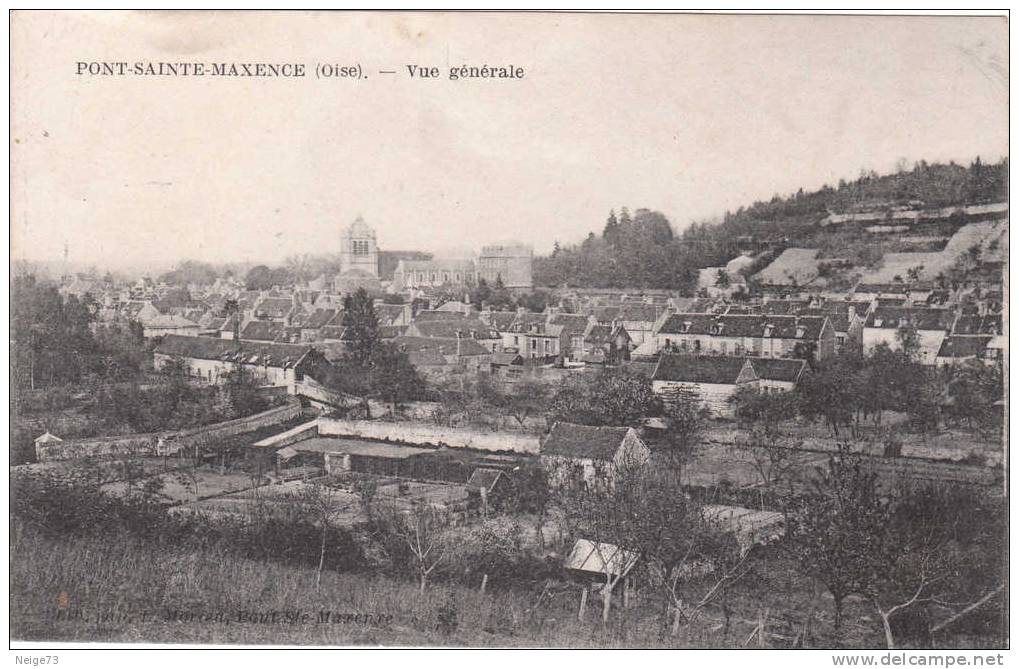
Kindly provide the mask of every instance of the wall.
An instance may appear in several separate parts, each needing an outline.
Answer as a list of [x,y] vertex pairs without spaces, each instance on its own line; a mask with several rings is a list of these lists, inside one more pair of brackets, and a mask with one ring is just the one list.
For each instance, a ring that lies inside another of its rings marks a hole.
[[212,425],[184,430],[66,441],[58,443],[36,445],[36,453],[38,462],[102,456],[139,455],[155,455],[157,444],[161,438],[167,443],[178,444],[186,448],[198,445],[206,445],[215,440],[289,421],[301,415],[302,411],[300,404],[296,399],[285,405],[257,414]]
[[524,453],[538,453],[540,447],[539,436],[530,434],[509,432],[497,432],[466,428],[449,428],[422,422],[394,422],[322,418],[318,420],[319,433],[324,436],[351,436],[416,444],[444,445],[455,448],[468,448],[491,451],[503,450]]
[[[652,382],[653,391],[660,395],[668,395],[670,391],[685,387],[697,393],[702,402],[710,410],[712,417],[733,417],[735,413],[734,407],[729,403],[737,388],[735,384],[680,383],[656,380]],[[756,387],[757,382],[750,382],[752,387]]]

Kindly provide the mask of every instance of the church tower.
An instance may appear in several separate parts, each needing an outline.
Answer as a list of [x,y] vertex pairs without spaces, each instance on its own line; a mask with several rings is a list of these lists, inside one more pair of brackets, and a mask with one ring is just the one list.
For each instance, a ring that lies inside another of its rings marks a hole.
[[359,215],[355,220],[343,233],[341,237],[341,273],[346,273],[356,269],[378,277],[378,252],[375,231],[364,222],[363,218]]

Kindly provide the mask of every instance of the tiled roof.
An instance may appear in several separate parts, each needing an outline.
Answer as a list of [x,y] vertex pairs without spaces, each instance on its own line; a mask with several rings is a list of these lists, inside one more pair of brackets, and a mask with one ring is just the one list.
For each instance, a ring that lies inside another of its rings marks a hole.
[[459,339],[459,348],[457,338],[443,338],[408,336],[399,336],[392,340],[400,349],[409,352],[429,350],[434,350],[444,355],[456,355],[459,349],[460,356],[475,356],[492,355],[491,351],[473,339],[463,338]]
[[952,334],[959,335],[993,335],[1002,333],[1002,318],[1000,314],[990,314],[985,316],[973,315],[961,316],[957,318],[952,330]]
[[462,320],[466,318],[465,314],[461,312],[451,311],[427,310],[421,310],[413,318],[414,323],[437,321]]
[[671,315],[665,322],[660,330],[660,334],[688,334],[709,336],[750,337],[815,340],[820,337],[825,321],[824,317],[771,316],[759,315],[722,315],[688,313]]
[[665,354],[660,357],[652,379],[660,381],[681,382],[686,383],[735,384],[746,362],[745,358],[717,356],[678,355]]
[[868,317],[866,321],[866,327],[871,328],[896,329],[909,321],[918,330],[947,330],[951,325],[951,312],[945,309],[886,307],[878,307]]
[[303,316],[294,323],[294,324],[306,329],[318,329],[327,325],[340,322],[338,317],[341,313],[334,309],[316,309],[311,313]]
[[280,319],[286,316],[294,307],[292,300],[289,298],[264,298],[255,304],[255,312],[265,314],[268,318]]
[[499,338],[499,333],[488,326],[479,319],[461,319],[463,320],[414,322],[413,327],[422,337],[451,338],[456,338],[457,334],[464,338],[495,339]]
[[611,462],[630,428],[624,427],[597,427],[561,422],[557,422],[541,446],[541,454],[572,458],[586,458]]
[[155,348],[155,352],[167,355],[209,360],[216,360],[282,367],[293,367],[312,350],[312,346],[256,342],[246,342],[205,337],[189,337],[177,335],[166,335],[161,343]]
[[271,321],[262,321],[254,320],[245,325],[240,334],[241,339],[265,341],[275,341],[283,330],[283,326],[279,323]]
[[493,329],[501,332],[507,330],[517,318],[517,312],[489,312],[482,317]]
[[556,314],[549,322],[554,325],[559,325],[563,327],[563,331],[569,334],[582,333],[586,328],[589,322],[587,316],[575,314]]
[[936,357],[953,358],[960,358],[979,357],[983,355],[986,350],[988,345],[993,337],[986,335],[978,335],[960,336],[952,335],[944,339],[938,352]]
[[795,359],[769,358],[753,357],[749,359],[758,379],[785,382],[796,383],[807,368],[805,360]]

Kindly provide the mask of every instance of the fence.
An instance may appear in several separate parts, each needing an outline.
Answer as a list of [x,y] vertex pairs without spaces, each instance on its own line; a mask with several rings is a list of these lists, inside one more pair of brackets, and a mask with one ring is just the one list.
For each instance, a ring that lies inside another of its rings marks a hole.
[[292,399],[284,406],[275,408],[253,415],[211,425],[178,431],[171,431],[77,440],[35,445],[38,462],[105,456],[142,455],[156,455],[157,444],[162,440],[182,448],[206,445],[215,440],[256,430],[260,428],[287,422],[301,415],[302,411],[299,400]]

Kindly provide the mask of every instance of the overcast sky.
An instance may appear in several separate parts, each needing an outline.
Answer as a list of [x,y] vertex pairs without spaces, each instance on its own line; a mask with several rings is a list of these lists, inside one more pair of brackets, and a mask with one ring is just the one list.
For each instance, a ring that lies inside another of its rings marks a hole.
[[[664,211],[677,229],[756,200],[857,176],[861,168],[891,171],[898,160],[996,160],[1007,154],[1007,24],[1004,19],[492,14],[146,13],[16,13],[12,20],[12,247],[15,258],[56,259],[67,242],[72,261],[111,267],[149,263],[159,267],[180,259],[282,261],[288,254],[337,252],[340,230],[360,213],[377,231],[380,248],[438,250],[517,238],[547,252],[555,239],[568,244],[601,227],[610,208],[643,207]],[[367,81],[257,79],[76,76],[76,61],[280,62],[362,64]],[[524,67],[524,80],[448,81],[450,65],[510,65]],[[405,65],[439,66],[440,80],[411,80]]]

